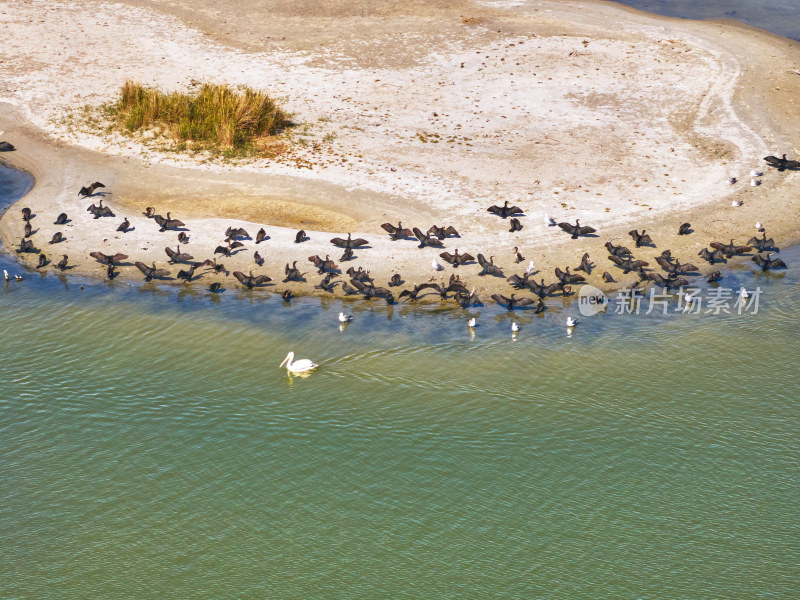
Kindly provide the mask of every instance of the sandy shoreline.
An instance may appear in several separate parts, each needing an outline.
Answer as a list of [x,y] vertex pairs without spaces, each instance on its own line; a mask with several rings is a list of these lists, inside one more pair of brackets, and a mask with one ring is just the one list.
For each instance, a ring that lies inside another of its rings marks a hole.
[[[671,20],[609,5],[533,2],[506,9],[454,1],[433,9],[411,3],[402,10],[387,2],[365,8],[328,2],[305,14],[279,2],[275,19],[242,21],[237,12],[220,21],[221,3],[203,4],[204,10],[134,1],[127,3],[0,3],[0,20],[10,53],[0,64],[0,131],[19,149],[1,157],[36,176],[36,188],[0,220],[0,237],[9,252],[22,236],[21,204],[34,209],[34,243],[54,260],[67,253],[76,273],[103,277],[106,269],[87,256],[90,251],[125,252],[132,260],[165,264],[164,246],[177,246],[176,232],[162,232],[140,213],[146,205],[186,221],[191,241],[185,249],[197,259],[208,259],[229,225],[245,227],[252,235],[263,225],[271,239],[224,260],[227,268],[270,274],[280,288],[308,294],[319,278],[306,257],[342,254],[327,241],[348,231],[371,242],[349,265],[368,268],[381,286],[397,271],[410,284],[429,280],[431,259],[441,252],[409,241],[390,242],[379,223],[403,221],[405,226],[455,225],[463,237],[447,239],[446,250],[494,255],[507,275],[523,270],[510,253],[514,245],[552,282],[552,267],[576,266],[586,251],[597,265],[588,281],[602,288],[601,273],[607,270],[623,284],[636,279],[612,267],[602,246],[607,239],[632,247],[628,229],[648,229],[658,246],[635,253],[648,261],[665,249],[708,270],[696,253],[713,240],[748,240],[760,220],[780,245],[800,242],[800,174],[768,170],[761,159],[766,154],[797,154],[800,138],[795,100],[800,89],[798,44],[738,24]],[[168,88],[186,86],[190,79],[247,83],[284,96],[303,127],[294,137],[290,154],[278,163],[211,164],[159,152],[135,140],[95,135],[63,117],[85,105],[109,100],[126,77]],[[104,181],[116,218],[92,219],[76,190],[94,180]],[[453,269],[448,266],[436,278],[459,274],[482,293],[511,290],[502,278],[477,277],[477,264]],[[598,237],[575,240],[544,224],[544,214],[573,222],[576,217],[598,229]],[[484,210],[507,199],[526,210],[521,233],[508,234],[508,224]],[[280,285],[284,264],[295,260],[307,274],[307,284]],[[307,230],[310,240],[300,246],[292,243],[298,227]],[[766,171],[758,187],[749,186],[751,168]],[[125,216],[136,229],[124,235],[114,231]],[[696,233],[678,237],[677,227],[690,220]],[[136,268],[123,267],[120,279],[141,279]],[[46,243],[57,229],[68,238],[54,247]],[[61,211],[73,220],[62,228],[52,223]],[[263,268],[253,265],[255,249],[266,258]],[[252,3],[240,3],[246,10],[262,10]],[[83,26],[91,36],[73,36]]]

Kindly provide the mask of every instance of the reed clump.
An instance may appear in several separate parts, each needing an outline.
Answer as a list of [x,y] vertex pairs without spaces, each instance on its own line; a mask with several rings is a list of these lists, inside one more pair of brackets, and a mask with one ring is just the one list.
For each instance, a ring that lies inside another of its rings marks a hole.
[[127,80],[122,86],[120,98],[108,108],[108,114],[117,125],[130,132],[153,131],[175,141],[180,148],[217,151],[262,152],[270,148],[275,148],[274,137],[292,125],[290,115],[285,111],[266,93],[247,87],[232,87],[225,84],[202,84],[197,91],[168,93]]

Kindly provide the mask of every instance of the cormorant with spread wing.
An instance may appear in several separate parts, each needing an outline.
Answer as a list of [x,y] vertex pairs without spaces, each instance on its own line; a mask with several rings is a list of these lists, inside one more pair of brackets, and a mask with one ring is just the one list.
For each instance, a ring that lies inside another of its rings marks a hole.
[[169,276],[169,272],[165,269],[157,269],[154,261],[150,267],[142,262],[136,261],[135,266],[145,275],[145,281],[149,281],[155,278],[161,278]]
[[572,283],[585,282],[585,278],[581,275],[570,273],[570,267],[565,267],[564,271],[556,267],[554,273],[561,283]]
[[333,244],[338,247],[347,248],[357,248],[365,246],[370,243],[365,239],[361,238],[352,239],[350,233],[348,233],[348,237],[346,240],[339,237],[334,238],[329,241]]
[[536,303],[536,300],[532,298],[522,298],[516,299],[515,294],[511,294],[511,297],[506,297],[500,294],[494,294],[490,297],[498,304],[510,310],[517,308],[522,308]]
[[786,158],[786,154],[783,154],[781,159],[771,155],[763,158],[769,165],[774,167],[781,171],[788,169],[791,170],[796,170],[800,169],[800,161],[794,160],[789,160]]
[[733,243],[733,239],[732,238],[729,244],[725,244],[718,242],[711,242],[710,246],[722,252],[729,259],[736,255],[740,255],[748,252],[753,249],[747,245],[738,246]]
[[389,234],[392,241],[395,241],[401,238],[413,237],[413,234],[411,230],[403,227],[401,222],[398,222],[398,225],[396,227],[390,223],[386,222],[381,225],[381,228],[385,230]]
[[754,248],[759,252],[771,251],[775,251],[778,249],[775,245],[774,239],[771,238],[767,239],[765,232],[760,239],[755,236],[750,239],[747,243],[748,246],[752,246]]
[[499,206],[495,205],[489,207],[487,211],[491,213],[499,216],[504,219],[511,215],[521,215],[525,212],[520,208],[516,206],[509,206],[509,202],[505,201],[503,206]]
[[79,190],[78,195],[85,197],[89,197],[89,196],[93,195],[95,190],[101,187],[105,187],[105,185],[100,182],[94,182],[87,187],[83,187]]
[[720,250],[716,250],[710,251],[706,248],[704,248],[698,252],[698,256],[702,258],[708,262],[713,265],[716,261],[723,262],[727,262],[723,254]]
[[558,223],[558,227],[564,231],[570,234],[572,239],[577,239],[581,235],[585,235],[595,233],[597,229],[587,226],[581,226],[577,218],[575,226],[567,222],[562,222]]
[[175,229],[179,227],[184,227],[185,225],[181,220],[171,218],[170,212],[167,212],[167,216],[156,215],[152,218],[162,227],[158,230],[162,232],[168,229]]
[[608,258],[619,267],[623,269],[623,274],[627,274],[631,271],[644,267],[649,266],[649,263],[643,260],[635,260],[630,256],[624,258],[622,257],[609,255]]
[[758,254],[752,257],[753,262],[754,262],[760,266],[762,271],[766,271],[777,268],[787,268],[785,262],[779,258],[771,259],[772,252],[768,252],[765,257],[760,254]]
[[611,256],[620,256],[620,257],[633,254],[629,249],[625,247],[620,245],[616,246],[609,241],[605,242],[605,246]]
[[169,247],[165,247],[165,252],[170,258],[170,263],[187,262],[193,259],[193,256],[187,253],[180,253],[180,245],[178,245],[176,250],[174,250]]
[[247,276],[242,271],[234,271],[233,275],[241,284],[250,289],[273,280],[269,276],[265,275],[254,276],[251,270]]
[[495,266],[493,262],[493,256],[487,261],[483,254],[479,253],[477,257],[478,263],[482,267],[482,271],[479,274],[479,276],[487,275],[487,274],[500,277],[506,277],[502,271],[499,267]]
[[282,281],[285,283],[289,281],[303,281],[304,279],[302,275],[299,270],[296,266],[298,261],[293,261],[292,267],[287,262],[285,268],[285,272],[286,278]]
[[118,253],[113,255],[107,255],[103,253],[98,251],[90,252],[90,256],[98,261],[103,264],[118,264],[119,262],[128,258],[128,255],[122,253]]
[[238,228],[228,227],[225,232],[227,240],[234,240],[238,238],[251,238],[247,231],[243,228]]
[[447,262],[453,265],[454,268],[456,268],[460,265],[465,264],[470,261],[474,261],[475,259],[473,256],[467,253],[463,254],[459,254],[457,247],[453,255],[447,252],[440,253],[440,257],[442,258]]
[[415,237],[418,239],[420,243],[418,247],[423,248],[426,246],[436,247],[440,247],[440,248],[444,246],[442,241],[432,234],[424,234],[418,227],[414,227],[412,230]]
[[638,230],[633,230],[628,233],[633,239],[637,248],[643,245],[651,245],[655,246],[654,242],[650,236],[646,234],[646,230],[642,230],[639,234]]
[[456,237],[461,237],[457,230],[453,226],[443,227],[433,225],[428,229],[427,234],[436,236],[441,239],[447,238],[452,235]]

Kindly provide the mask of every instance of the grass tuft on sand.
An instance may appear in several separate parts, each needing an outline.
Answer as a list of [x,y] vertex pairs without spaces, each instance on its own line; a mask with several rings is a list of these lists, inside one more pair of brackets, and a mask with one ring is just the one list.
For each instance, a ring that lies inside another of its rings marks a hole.
[[266,93],[245,86],[236,88],[223,84],[202,84],[196,92],[165,92],[127,80],[122,87],[120,97],[115,103],[106,106],[106,113],[116,125],[129,132],[153,132],[174,141],[178,150],[186,149],[236,155],[257,154],[276,155],[284,145],[274,138],[293,124],[288,114]]

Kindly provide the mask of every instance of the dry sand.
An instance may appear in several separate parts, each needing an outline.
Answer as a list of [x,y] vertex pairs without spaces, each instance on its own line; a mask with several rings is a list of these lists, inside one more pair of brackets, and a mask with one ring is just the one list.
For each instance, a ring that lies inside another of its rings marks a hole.
[[[398,270],[408,283],[429,280],[436,251],[409,241],[390,242],[379,223],[402,220],[405,226],[455,225],[463,238],[446,240],[447,250],[494,255],[507,274],[520,271],[510,252],[514,245],[545,274],[555,266],[576,266],[586,250],[598,265],[589,281],[601,287],[601,272],[619,273],[606,259],[602,243],[611,238],[631,246],[628,229],[648,229],[659,247],[635,253],[646,260],[668,247],[684,261],[701,265],[696,253],[714,239],[747,241],[759,219],[780,245],[798,241],[800,174],[767,170],[761,158],[766,154],[799,153],[800,54],[797,43],[734,23],[685,21],[656,17],[608,4],[561,2],[372,2],[221,2],[130,0],[123,2],[0,2],[0,28],[5,49],[0,61],[0,131],[18,150],[3,157],[37,176],[36,188],[0,220],[0,236],[8,249],[23,235],[19,207],[26,204],[36,213],[34,243],[56,259],[67,253],[76,273],[103,276],[106,270],[88,257],[88,251],[125,252],[134,260],[165,262],[164,247],[178,245],[175,232],[163,233],[140,213],[147,205],[184,220],[190,231],[189,251],[198,259],[210,257],[228,225],[243,226],[253,235],[263,225],[271,238],[257,248],[267,261],[262,269],[253,266],[254,243],[224,263],[229,267],[282,277],[284,263],[299,259],[316,283],[308,255],[341,255],[327,240],[349,231],[372,242],[351,264],[370,269],[381,285]],[[231,163],[163,152],[154,143],[106,133],[82,119],[82,107],[110,101],[127,78],[169,89],[189,89],[199,81],[246,84],[282,97],[300,125],[291,133],[290,150],[278,159]],[[116,218],[92,219],[76,190],[97,179],[105,183]],[[526,210],[521,232],[509,234],[507,223],[485,211],[506,199]],[[544,223],[545,215],[595,226],[599,237],[575,240]],[[477,265],[458,268],[463,278],[483,291],[509,290],[503,279],[476,277]],[[750,169],[766,170],[759,187],[750,187]],[[696,233],[678,238],[678,224],[690,220]],[[59,212],[67,212],[73,221],[62,228],[51,223]],[[136,229],[123,235],[114,229],[127,216]],[[46,243],[57,229],[68,238],[54,248]],[[300,246],[292,242],[299,227],[312,238]],[[122,268],[121,278],[140,278],[135,268]],[[309,292],[310,285],[295,284],[295,291]]]

